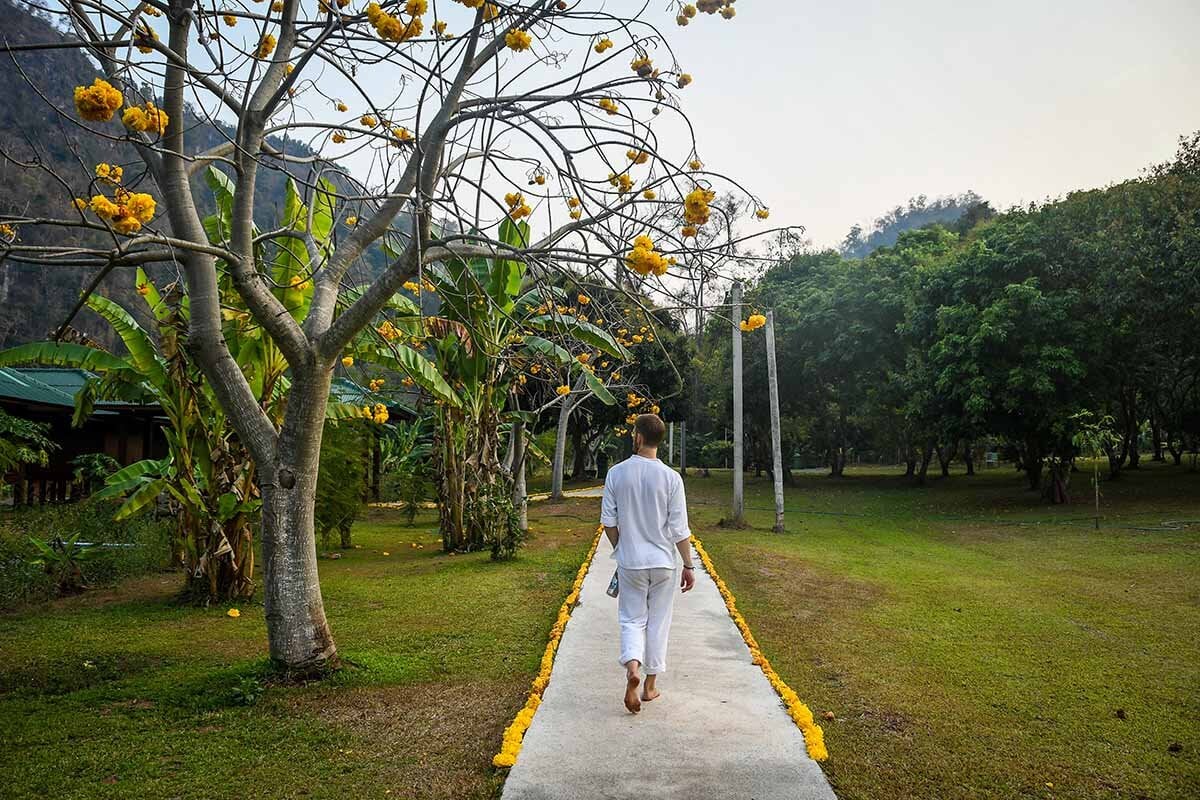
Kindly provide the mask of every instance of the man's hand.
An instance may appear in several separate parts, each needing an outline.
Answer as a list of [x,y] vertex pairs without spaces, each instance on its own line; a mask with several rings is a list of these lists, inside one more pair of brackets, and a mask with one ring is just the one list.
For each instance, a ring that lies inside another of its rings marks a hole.
[[695,582],[694,573],[694,569],[685,567],[682,571],[681,580],[681,589],[683,593],[690,591],[694,586]]

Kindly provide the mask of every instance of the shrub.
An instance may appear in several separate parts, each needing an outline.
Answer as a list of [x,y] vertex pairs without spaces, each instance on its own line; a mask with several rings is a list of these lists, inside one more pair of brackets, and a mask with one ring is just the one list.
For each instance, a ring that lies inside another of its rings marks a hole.
[[169,541],[171,522],[144,515],[116,523],[112,518],[118,504],[111,501],[87,500],[79,503],[18,510],[0,515],[0,608],[6,609],[51,598],[57,594],[57,576],[37,562],[46,556],[31,539],[43,543],[72,539],[88,553],[85,557],[73,560],[80,570],[79,580],[86,586],[108,585],[126,577],[167,568],[171,562]]

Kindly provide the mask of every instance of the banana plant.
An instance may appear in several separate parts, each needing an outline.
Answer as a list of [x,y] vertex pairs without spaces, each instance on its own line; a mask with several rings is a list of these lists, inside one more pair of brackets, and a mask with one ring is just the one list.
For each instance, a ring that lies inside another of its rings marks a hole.
[[[578,380],[606,404],[616,401],[586,363],[594,351],[620,361],[628,360],[630,353],[604,330],[576,314],[558,313],[566,299],[562,288],[551,286],[530,287],[524,262],[499,256],[491,258],[453,259],[426,272],[424,291],[437,291],[437,315],[423,318],[417,305],[408,300],[397,301],[388,320],[389,330],[399,330],[411,345],[423,347],[444,378],[435,394],[433,462],[436,468],[443,547],[450,552],[492,547],[493,555],[510,556],[520,538],[512,500],[512,476],[503,469],[499,459],[501,424],[514,421],[520,396],[527,392],[531,375],[535,384],[557,381],[570,385]],[[506,219],[500,224],[499,239],[516,250],[527,245],[529,224]],[[394,365],[366,350],[365,359],[387,366]]]

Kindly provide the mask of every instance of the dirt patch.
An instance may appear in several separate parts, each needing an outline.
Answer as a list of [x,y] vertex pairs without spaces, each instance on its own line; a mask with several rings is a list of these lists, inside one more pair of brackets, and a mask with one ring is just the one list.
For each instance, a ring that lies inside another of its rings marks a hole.
[[349,733],[360,740],[362,751],[354,754],[372,761],[384,774],[378,796],[390,789],[389,796],[427,800],[454,800],[493,797],[500,783],[490,764],[500,743],[503,730],[523,704],[529,685],[527,677],[497,681],[416,684],[396,687],[331,688],[306,693],[288,700],[289,712],[310,713],[325,723]]

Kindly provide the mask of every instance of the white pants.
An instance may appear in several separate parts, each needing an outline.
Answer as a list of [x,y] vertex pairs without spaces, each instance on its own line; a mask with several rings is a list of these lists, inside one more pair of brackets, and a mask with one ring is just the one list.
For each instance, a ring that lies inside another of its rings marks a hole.
[[640,662],[647,675],[665,673],[668,638],[675,596],[679,582],[677,570],[670,568],[633,569],[618,568],[619,582],[618,607],[621,647],[620,663],[624,665],[633,660]]

